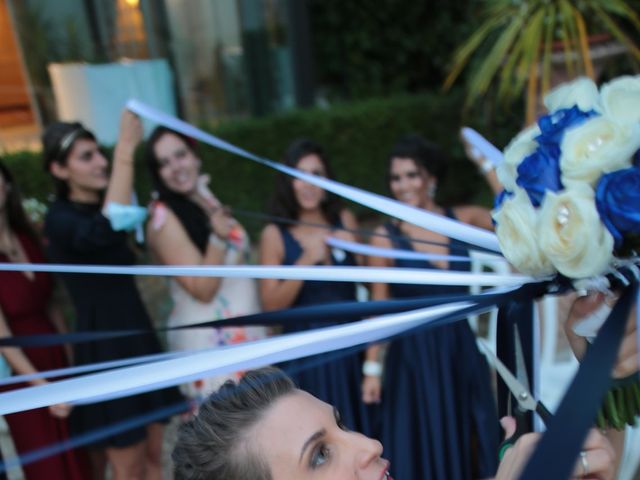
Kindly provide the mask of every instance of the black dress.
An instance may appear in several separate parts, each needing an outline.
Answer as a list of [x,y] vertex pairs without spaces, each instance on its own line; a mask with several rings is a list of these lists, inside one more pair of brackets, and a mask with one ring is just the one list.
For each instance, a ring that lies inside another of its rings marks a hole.
[[[326,354],[290,361],[280,366],[291,376],[300,388],[337,408],[340,413],[342,422],[349,428],[370,435],[378,433],[374,431],[375,410],[362,403],[360,390],[362,378],[361,369],[362,361],[358,352],[342,355],[338,354]],[[356,301],[356,284],[348,282],[324,281],[305,281],[291,307],[351,301]],[[302,248],[287,228],[280,227],[285,253],[283,265],[294,265],[302,253]],[[332,264],[338,266],[356,266],[353,254],[339,250],[332,253]],[[324,324],[304,323],[293,327],[287,327],[283,332],[288,333],[322,327],[326,327],[332,324]],[[326,355],[336,355],[335,359],[327,361]]]
[[[488,365],[478,350],[469,322],[462,320],[449,325],[432,328],[404,336],[390,343],[385,360],[385,374],[382,403],[382,442],[385,447],[385,456],[391,461],[393,476],[400,479],[464,480],[493,477],[496,471],[499,434],[497,411],[491,388]],[[393,298],[403,298],[468,292],[466,287],[427,285],[389,284],[390,293]],[[396,225],[388,223],[384,226],[394,238],[392,242],[394,249],[413,250],[412,245]],[[394,266],[410,268],[436,268],[428,261],[397,259]],[[449,270],[462,271],[470,269],[468,263],[450,261]],[[468,256],[467,249],[449,249],[452,255]],[[447,216],[455,218],[452,211],[448,209]]]
[[[101,213],[101,204],[85,204],[57,199],[51,206],[45,219],[45,233],[49,260],[54,263],[71,264],[132,265],[136,257],[128,246],[127,233],[115,232],[108,221]],[[62,274],[62,278],[75,306],[77,331],[94,331],[151,328],[151,322],[131,275]],[[181,397],[177,389],[170,388],[138,395],[76,407],[73,411],[71,421],[74,432],[83,433],[107,427],[116,423],[180,403]],[[162,350],[155,335],[145,335],[98,342],[74,344],[74,363],[80,365],[157,353]],[[112,447],[124,447],[132,445],[144,439],[146,435],[145,425],[110,436],[97,444]]]

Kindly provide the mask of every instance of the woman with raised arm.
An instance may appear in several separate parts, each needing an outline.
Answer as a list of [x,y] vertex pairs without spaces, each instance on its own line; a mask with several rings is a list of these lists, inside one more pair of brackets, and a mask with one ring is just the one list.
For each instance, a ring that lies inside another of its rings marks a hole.
[[[193,140],[165,127],[157,127],[146,143],[146,159],[158,199],[152,203],[150,220],[147,224],[147,242],[153,254],[165,265],[238,265],[247,262],[250,251],[249,237],[244,229],[228,212],[208,188],[208,178],[200,173],[201,161],[197,154]],[[251,314],[260,311],[256,281],[244,278],[196,277],[179,276],[170,279],[170,290],[174,306],[168,320],[168,326],[173,327]],[[170,350],[202,349],[261,339],[267,336],[267,329],[262,326],[173,330],[168,337]],[[183,392],[191,398],[208,395],[228,379],[229,375],[197,380],[183,386]]]
[[[342,228],[353,230],[357,228],[355,217],[350,211],[344,208],[338,198],[313,185],[280,173],[277,179],[276,190],[272,201],[271,212],[274,216],[285,219],[282,223],[271,223],[264,228],[260,242],[260,263],[264,265],[286,265],[309,266],[322,265],[353,266],[357,263],[353,255],[342,250],[330,249],[324,239],[331,235],[347,240],[354,240],[355,236]],[[369,411],[361,401],[357,388],[361,379],[359,354],[350,354],[328,361],[321,358],[289,362],[285,367],[302,387],[323,400],[334,404],[341,410],[345,424],[349,427],[370,433],[372,429]],[[260,281],[260,294],[264,310],[275,310],[307,305],[352,301],[356,300],[356,285],[348,282],[264,279]],[[285,153],[284,164],[310,174],[331,178],[332,174],[323,147],[309,140],[301,139],[292,143]],[[315,326],[308,323],[286,328],[285,332],[301,331]],[[318,366],[313,364],[322,361]]]
[[[364,402],[381,402],[382,416],[382,440],[388,448],[389,457],[396,466],[398,478],[445,478],[449,480],[466,480],[492,477],[497,465],[496,451],[499,439],[499,427],[487,364],[477,349],[474,334],[465,320],[446,326],[438,327],[402,337],[389,343],[384,362],[384,380],[380,373],[382,368],[378,344],[367,350],[363,388]],[[435,202],[436,185],[442,180],[447,160],[439,149],[418,135],[408,135],[398,141],[389,155],[387,178],[392,197],[403,203],[488,230],[492,227],[489,210],[477,206],[443,207]],[[377,229],[381,236],[374,236],[371,243],[378,247],[402,249],[434,254],[468,256],[468,248],[441,235],[402,221],[389,221]],[[371,289],[373,299],[403,298],[468,292],[467,287],[373,283]],[[370,257],[370,266],[418,268],[463,271],[469,270],[469,263],[443,260],[427,261]],[[377,371],[369,365],[378,366]]]
[[[142,126],[137,116],[125,110],[122,115],[118,142],[115,148],[113,164],[109,176],[109,163],[99,148],[94,135],[78,123],[54,123],[45,130],[43,140],[45,169],[53,176],[58,196],[50,207],[45,220],[45,232],[48,242],[48,253],[51,262],[71,264],[130,265],[135,263],[135,253],[129,248],[127,230],[136,226],[128,220],[137,217],[140,221],[145,218],[135,208],[128,205],[131,201],[134,171],[134,151],[142,137]],[[152,329],[151,321],[131,275],[63,274],[62,278],[72,298],[76,313],[76,329],[81,331]],[[105,453],[115,480],[137,478],[162,479],[161,455],[164,425],[158,420],[111,434],[94,444],[92,459],[97,473],[105,470],[100,465],[101,456]],[[178,409],[181,399],[179,392],[174,388],[77,407],[74,412],[74,426],[80,434],[104,429],[124,420],[140,421],[138,417],[169,408]],[[157,353],[162,350],[156,337],[148,335],[108,341],[74,344],[74,362],[80,365]]]

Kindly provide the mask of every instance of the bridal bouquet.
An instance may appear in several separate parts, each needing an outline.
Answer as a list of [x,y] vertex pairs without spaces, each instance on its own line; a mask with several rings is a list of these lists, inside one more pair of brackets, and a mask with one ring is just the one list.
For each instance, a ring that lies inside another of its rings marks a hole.
[[[640,247],[640,76],[624,76],[611,81],[600,89],[589,79],[581,78],[557,88],[548,94],[544,101],[549,113],[514,138],[505,150],[503,163],[497,168],[498,177],[504,187],[503,193],[498,197],[493,215],[498,239],[504,256],[521,272],[537,277],[546,277],[560,274],[574,281],[588,281],[615,271],[616,267],[638,261]],[[640,383],[635,375],[626,379],[615,381],[598,416],[598,426],[623,429],[626,423],[633,424],[640,413]]]
[[622,261],[637,256],[636,250],[640,245],[640,99],[640,76],[616,78],[599,90],[591,80],[582,78],[553,90],[545,97],[545,105],[550,113],[515,137],[504,151],[504,160],[497,170],[498,177],[505,189],[493,213],[498,238],[504,255],[520,272],[538,277],[550,276],[558,272],[572,279],[580,279],[605,274]]

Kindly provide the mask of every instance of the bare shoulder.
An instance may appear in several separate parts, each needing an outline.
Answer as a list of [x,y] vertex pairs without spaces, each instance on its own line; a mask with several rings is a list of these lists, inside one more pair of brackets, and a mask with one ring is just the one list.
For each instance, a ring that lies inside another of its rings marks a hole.
[[261,263],[276,264],[284,257],[284,246],[281,233],[279,227],[275,224],[272,223],[265,226],[261,232],[259,246]]
[[146,232],[148,240],[153,242],[153,240],[168,236],[174,235],[176,231],[182,233],[184,229],[175,213],[165,205],[160,203],[150,207],[150,212],[149,219],[146,226]]
[[492,229],[491,212],[488,208],[474,205],[466,205],[455,207],[453,210],[456,218],[460,221],[464,223],[486,229]]
[[276,224],[270,223],[263,228],[260,235],[260,242],[262,243],[264,242],[271,243],[275,241],[279,241],[281,239],[281,235],[279,229],[279,228]]

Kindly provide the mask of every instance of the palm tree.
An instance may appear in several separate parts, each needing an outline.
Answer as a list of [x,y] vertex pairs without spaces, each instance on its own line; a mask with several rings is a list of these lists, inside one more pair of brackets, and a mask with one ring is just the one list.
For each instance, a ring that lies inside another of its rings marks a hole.
[[497,99],[502,102],[509,103],[522,93],[527,84],[527,124],[534,120],[539,96],[551,88],[552,59],[558,56],[553,50],[561,50],[566,74],[570,77],[585,75],[595,80],[592,58],[589,47],[590,33],[596,31],[616,40],[631,56],[635,62],[640,61],[640,49],[620,25],[620,19],[640,32],[640,17],[629,3],[624,0],[485,0],[480,26],[455,52],[450,70],[444,84],[445,89],[449,88],[481,47],[489,47],[489,52],[470,75],[466,101],[466,108],[486,94],[496,77],[498,82]]

